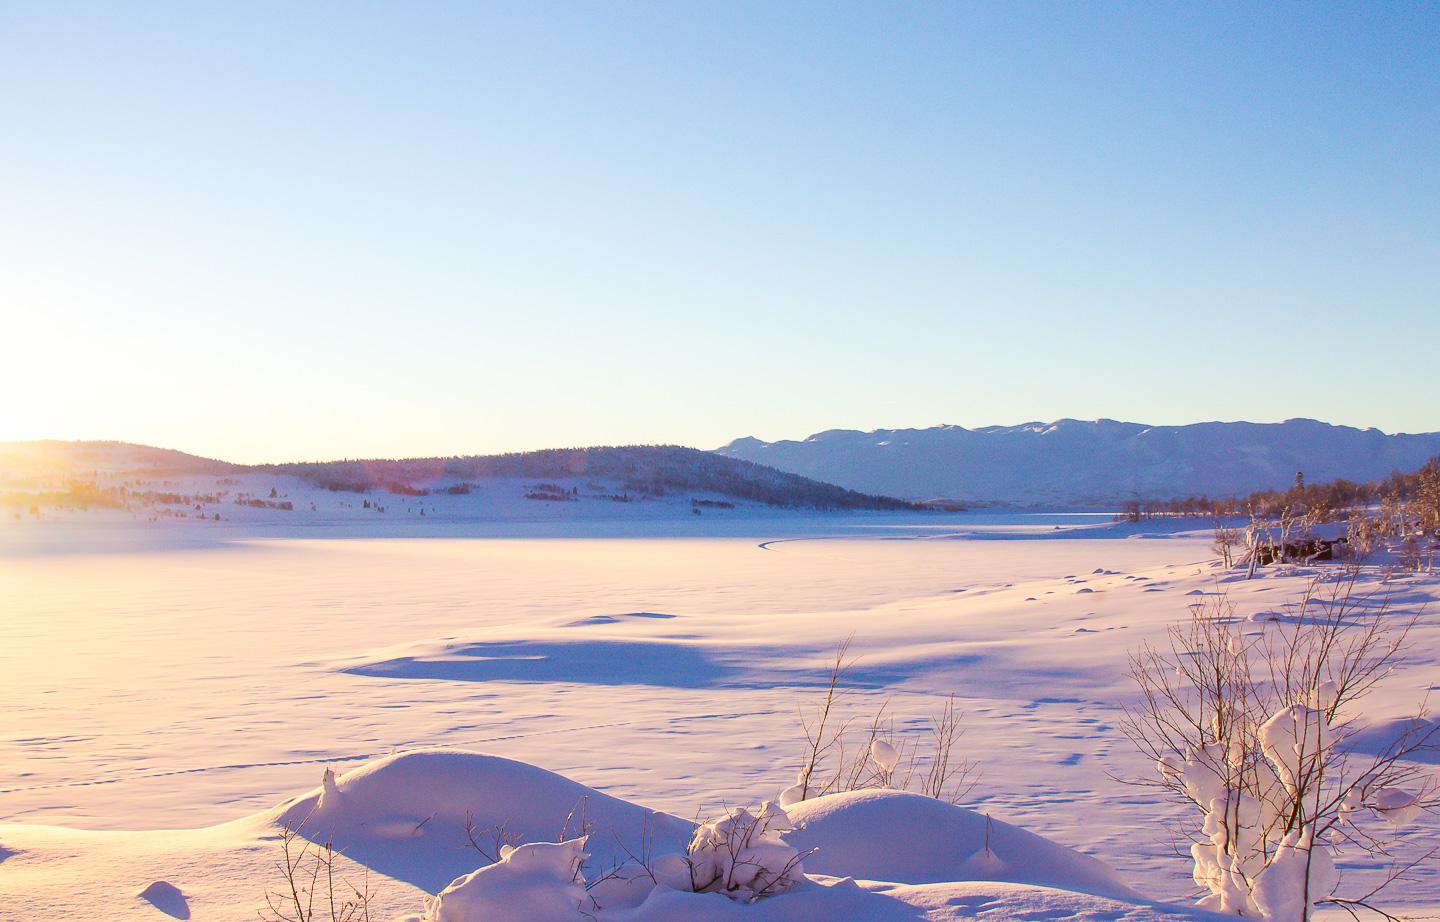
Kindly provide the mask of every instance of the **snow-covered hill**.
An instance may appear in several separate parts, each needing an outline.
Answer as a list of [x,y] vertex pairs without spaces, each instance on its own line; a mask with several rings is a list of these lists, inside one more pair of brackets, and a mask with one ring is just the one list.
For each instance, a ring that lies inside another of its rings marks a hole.
[[752,461],[857,490],[908,498],[1052,504],[1108,503],[1127,498],[1162,499],[1191,495],[1225,496],[1290,486],[1298,470],[1312,483],[1342,478],[1359,481],[1382,478],[1395,470],[1414,470],[1440,451],[1440,433],[1389,435],[1378,430],[1336,426],[1309,419],[1291,419],[1282,423],[1214,422],[1180,426],[1154,426],[1103,419],[1094,421],[1064,419],[1053,422],[967,429],[959,426],[877,431],[829,430],[799,441],[766,442],[753,438],[740,438],[717,450],[720,455]]
[[416,513],[462,518],[494,519],[494,501],[522,500],[520,506],[556,505],[614,508],[615,504],[672,505],[687,514],[746,508],[895,511],[914,509],[913,503],[882,496],[871,496],[739,459],[683,446],[626,446],[555,449],[498,455],[241,465],[131,443],[88,441],[0,442],[0,512],[107,509],[211,519],[244,509],[335,511],[335,507],[377,510],[409,504]]
[[74,441],[52,440],[0,442],[0,482],[11,483],[27,479],[38,481],[57,478],[85,478],[105,474],[124,474],[155,477],[202,474],[219,475],[243,470],[242,466],[168,449],[117,441],[85,440]]

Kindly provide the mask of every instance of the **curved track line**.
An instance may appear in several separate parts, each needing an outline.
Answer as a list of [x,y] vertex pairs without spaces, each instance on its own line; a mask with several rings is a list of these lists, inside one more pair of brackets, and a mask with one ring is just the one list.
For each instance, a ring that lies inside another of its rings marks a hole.
[[[329,764],[363,761],[390,754],[398,749],[386,751],[266,762],[240,763],[158,771],[129,773],[121,776],[80,781],[60,781],[27,786],[0,789],[0,795],[54,789],[79,788],[223,771]],[[490,737],[446,742],[446,747],[458,747],[567,733],[636,725],[643,721],[634,720],[558,728]],[[710,719],[733,719],[774,714],[774,710],[684,715],[670,719],[667,723],[674,723]]]

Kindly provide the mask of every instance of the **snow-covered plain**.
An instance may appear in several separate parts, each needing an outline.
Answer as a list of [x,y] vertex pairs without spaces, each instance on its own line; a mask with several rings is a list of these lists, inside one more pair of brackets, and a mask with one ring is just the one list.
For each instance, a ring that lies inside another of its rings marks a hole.
[[[435,756],[436,772],[402,776],[412,757],[375,763],[390,754],[442,746],[531,763],[613,797],[616,816],[662,810],[671,838],[688,838],[691,821],[773,798],[792,781],[803,747],[796,711],[817,697],[836,644],[854,634],[846,712],[867,715],[886,697],[900,729],[917,733],[953,692],[966,714],[963,748],[983,774],[967,806],[1100,859],[1146,898],[1187,901],[1195,890],[1163,827],[1178,815],[1153,792],[1114,781],[1153,773],[1117,732],[1121,705],[1133,700],[1126,653],[1158,637],[1203,594],[1226,590],[1257,631],[1310,583],[1305,571],[1265,570],[1255,581],[1219,583],[1205,531],[1188,522],[1115,526],[1103,517],[1060,515],[930,515],[662,514],[619,507],[602,515],[546,512],[498,523],[347,518],[139,522],[102,513],[4,525],[0,543],[0,919],[251,919],[275,885],[276,822],[313,798],[326,766],[341,773],[336,842],[370,869],[378,919],[419,912],[423,897],[483,863],[458,834],[457,798],[488,804],[485,821],[525,824],[552,839],[578,785],[548,799],[505,792],[531,769],[481,770],[471,755]],[[815,821],[814,887],[751,907],[676,903],[632,918],[1181,918],[1117,891],[1056,894],[1069,880],[977,871],[972,849],[948,862],[932,848],[897,867],[894,845],[865,850]],[[1366,709],[1376,727],[1407,712],[1438,680],[1437,579],[1407,576],[1387,584],[1396,611],[1421,613],[1413,666],[1391,678]],[[1440,906],[1440,876],[1430,864],[1394,892],[1400,905]],[[819,812],[839,831],[869,804]],[[968,820],[946,814],[914,825],[963,831]],[[1408,835],[1436,841],[1436,819],[1424,817]],[[591,854],[614,847],[592,836]]]

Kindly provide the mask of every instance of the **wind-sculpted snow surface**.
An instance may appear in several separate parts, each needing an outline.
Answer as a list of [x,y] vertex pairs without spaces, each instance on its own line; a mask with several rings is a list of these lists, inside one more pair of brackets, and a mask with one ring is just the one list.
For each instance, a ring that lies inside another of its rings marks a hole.
[[[499,859],[502,846],[586,838],[585,891],[603,922],[1009,918],[1145,919],[1197,917],[1126,898],[1111,875],[1057,842],[1101,859],[1149,898],[1194,900],[1190,857],[1173,854],[1170,829],[1190,814],[1155,791],[1117,786],[1113,777],[1155,778],[1154,757],[1134,751],[1116,726],[1134,697],[1126,654],[1158,639],[1191,605],[1225,592],[1235,606],[1235,630],[1260,636],[1298,621],[1296,602],[1325,568],[1263,567],[1250,580],[1210,567],[1211,528],[1188,523],[1099,524],[1084,517],[983,515],[934,520],[754,522],[744,536],[416,540],[266,535],[237,526],[227,544],[135,546],[150,530],[117,528],[105,549],[86,550],[96,529],[77,522],[40,523],[17,534],[46,537],[50,551],[0,560],[0,712],[0,922],[161,920],[160,902],[201,922],[250,922],[280,881],[274,866],[285,820],[319,844],[333,835],[345,880],[373,884],[372,920],[420,916],[424,899]],[[962,750],[982,772],[967,813],[942,804],[875,793],[846,795],[823,817],[820,802],[782,803],[796,832],[781,835],[805,873],[785,892],[750,902],[680,889],[672,857],[688,855],[698,821],[724,821],[728,806],[756,811],[795,777],[805,750],[796,714],[819,694],[839,641],[852,635],[856,662],[836,713],[862,729],[885,703],[892,752],[855,736],[880,769],[902,775],[910,753],[926,751],[928,721],[951,694],[965,714]],[[1416,665],[1388,678],[1356,721],[1358,751],[1384,752],[1433,682],[1440,641],[1440,576],[1366,569],[1364,581],[1402,620],[1416,615]],[[1416,811],[1410,785],[1363,804],[1417,847],[1434,840],[1435,814]],[[1432,862],[1392,889],[1400,916],[1438,905],[1440,881]],[[1362,892],[1385,868],[1337,848],[1343,894]],[[684,509],[686,528],[716,525]],[[179,532],[158,522],[153,533],[170,543]]]
[[[482,856],[462,847],[477,823],[502,825],[507,842],[475,870],[456,876],[410,920],[429,922],[695,922],[717,920],[872,922],[971,918],[980,909],[1004,918],[1012,901],[1031,919],[1196,919],[1195,911],[1147,904],[1103,863],[1011,826],[920,795],[878,790],[831,795],[796,805],[792,815],[768,802],[756,811],[732,808],[717,820],[696,825],[606,795],[531,765],[474,753],[424,750],[383,759],[336,778],[327,773],[320,789],[274,810],[266,821],[337,842],[350,857],[387,872]],[[802,861],[817,863],[809,875]]]

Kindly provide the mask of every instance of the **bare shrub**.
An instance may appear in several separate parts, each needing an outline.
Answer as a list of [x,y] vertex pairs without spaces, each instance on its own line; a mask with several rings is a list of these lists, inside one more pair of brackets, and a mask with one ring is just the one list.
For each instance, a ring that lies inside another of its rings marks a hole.
[[1245,540],[1241,530],[1226,524],[1223,519],[1217,517],[1214,521],[1214,539],[1212,545],[1212,550],[1219,555],[1225,569],[1229,569],[1235,564],[1235,549],[1244,546]]
[[[1260,638],[1246,637],[1227,597],[1192,607],[1190,620],[1171,629],[1166,647],[1145,647],[1131,657],[1131,673],[1141,691],[1141,705],[1128,709],[1121,728],[1140,751],[1156,761],[1158,778],[1133,782],[1162,788],[1176,801],[1194,808],[1180,834],[1189,840],[1196,884],[1204,890],[1204,908],[1281,922],[1306,922],[1317,904],[1377,912],[1383,889],[1435,853],[1402,856],[1397,824],[1440,806],[1435,779],[1412,758],[1440,744],[1440,726],[1425,721],[1423,707],[1381,752],[1365,756],[1350,745],[1357,705],[1403,661],[1412,619],[1394,615],[1383,598],[1356,596],[1354,572],[1325,588],[1314,582],[1291,617],[1269,625]],[[1355,849],[1391,867],[1379,886],[1352,896],[1336,895],[1333,853]]]
[[959,758],[955,752],[955,746],[964,732],[960,722],[964,714],[956,709],[954,694],[946,699],[940,714],[931,718],[930,727],[932,756],[920,783],[920,792],[937,799],[955,802],[967,796],[978,782],[978,778],[974,778],[976,767],[972,762]]
[[[811,715],[802,710],[800,717],[801,726],[807,745],[805,758],[797,778],[797,784],[800,788],[798,800],[809,799],[816,790],[818,771],[834,750],[842,745],[849,726],[848,722],[835,726],[840,719],[837,710],[841,679],[855,661],[847,656],[853,634],[837,647],[823,699]],[[843,764],[843,758],[835,760]]]
[[[519,835],[509,832],[504,824],[499,824],[483,830],[475,823],[472,812],[467,809],[465,827],[466,845],[475,851],[492,864],[500,860],[503,848],[518,846],[523,841]],[[558,841],[565,841],[563,829]]]
[[910,734],[895,729],[891,699],[883,699],[868,720],[860,721],[843,699],[846,693],[844,678],[857,660],[849,655],[850,638],[836,649],[822,697],[812,709],[800,711],[800,725],[805,741],[805,752],[795,784],[781,793],[781,806],[832,793],[878,787],[912,791],[957,804],[971,793],[980,780],[977,765],[961,756],[957,746],[963,735],[963,712],[956,708],[955,695],[948,696],[937,714],[932,715],[922,733]]
[[1433,568],[1437,550],[1427,535],[1417,532],[1412,532],[1404,535],[1394,549],[1396,558],[1401,569],[1414,572],[1430,572]]
[[329,839],[319,844],[300,835],[302,824],[292,827],[287,824],[280,837],[282,856],[275,864],[285,881],[279,889],[267,891],[265,895],[266,907],[258,913],[264,922],[371,922],[369,906],[372,898],[367,870],[358,886],[347,879],[336,876],[340,856]]
[[1356,563],[1363,562],[1376,550],[1380,543],[1381,533],[1376,520],[1362,510],[1354,510],[1346,522],[1346,543],[1349,558]]

